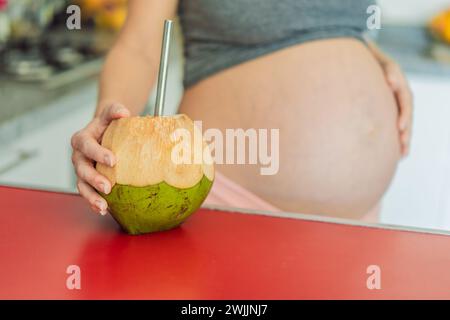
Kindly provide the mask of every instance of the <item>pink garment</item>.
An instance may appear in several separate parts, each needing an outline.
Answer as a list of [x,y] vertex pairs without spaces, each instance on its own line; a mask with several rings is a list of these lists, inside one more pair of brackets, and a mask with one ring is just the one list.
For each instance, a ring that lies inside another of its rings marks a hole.
[[[265,201],[248,190],[222,175],[216,171],[213,186],[204,204],[232,207],[237,208],[259,210],[277,212],[281,212],[282,210]],[[378,206],[366,214],[361,220],[365,222],[378,222]]]
[[279,212],[282,210],[272,205],[236,183],[216,171],[212,188],[208,196],[205,201],[205,204],[212,205],[226,206],[231,207],[247,209],[261,210]]

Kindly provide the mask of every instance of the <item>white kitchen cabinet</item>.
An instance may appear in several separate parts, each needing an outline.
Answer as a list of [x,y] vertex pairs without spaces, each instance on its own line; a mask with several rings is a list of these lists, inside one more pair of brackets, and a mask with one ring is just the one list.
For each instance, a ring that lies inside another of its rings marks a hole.
[[74,179],[71,161],[71,152],[70,141],[72,134],[84,126],[93,115],[95,98],[95,90],[90,89],[73,95],[59,101],[48,108],[65,108],[70,110],[63,115],[57,117],[48,123],[41,126],[37,125],[35,129],[2,148],[0,158],[0,176],[0,184],[6,184],[51,189],[60,189],[74,191]]
[[450,79],[441,77],[437,78],[410,75],[409,78],[415,101],[413,131],[411,150],[409,157],[400,162],[397,173],[391,186],[384,198],[381,215],[381,219],[383,223],[412,226],[426,228],[445,229],[450,230]]

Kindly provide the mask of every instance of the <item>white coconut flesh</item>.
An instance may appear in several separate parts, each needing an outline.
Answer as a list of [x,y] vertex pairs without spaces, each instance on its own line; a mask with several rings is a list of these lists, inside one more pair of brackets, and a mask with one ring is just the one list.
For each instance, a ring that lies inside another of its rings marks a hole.
[[[178,188],[189,188],[197,184],[205,175],[210,181],[214,181],[214,167],[212,162],[211,155],[199,129],[195,126],[192,120],[184,114],[174,116],[160,117],[147,116],[123,118],[112,121],[104,133],[102,140],[102,146],[112,151],[116,157],[116,164],[113,168],[97,163],[97,170],[111,181],[113,187],[116,184],[140,187],[158,184],[164,182],[171,186]],[[180,163],[180,158],[174,158],[174,154],[184,158],[184,162]],[[184,150],[189,152],[177,152],[175,150]],[[194,141],[194,137],[201,140]],[[189,158],[190,154],[190,161],[185,161]]]

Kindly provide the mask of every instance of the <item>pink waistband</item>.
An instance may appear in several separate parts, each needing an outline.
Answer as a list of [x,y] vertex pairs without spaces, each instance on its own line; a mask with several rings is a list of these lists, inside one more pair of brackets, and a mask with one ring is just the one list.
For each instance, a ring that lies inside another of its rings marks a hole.
[[254,194],[216,171],[213,186],[204,204],[213,205],[226,206],[238,208],[260,210],[273,211],[277,212],[282,211]]
[[[282,210],[262,199],[248,190],[222,175],[216,171],[213,186],[205,202],[205,204],[247,209],[270,211],[275,212],[281,212]],[[362,221],[376,223],[378,220],[379,207],[378,206],[359,219]]]

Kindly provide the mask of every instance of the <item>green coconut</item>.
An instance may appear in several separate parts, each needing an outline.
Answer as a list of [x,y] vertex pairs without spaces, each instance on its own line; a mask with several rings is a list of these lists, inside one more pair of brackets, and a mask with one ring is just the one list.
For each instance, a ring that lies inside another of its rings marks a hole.
[[[212,186],[214,178],[214,170],[210,152],[199,131],[185,114],[169,117],[133,117],[114,120],[106,130],[102,139],[102,146],[111,150],[116,156],[116,165],[112,168],[101,164],[97,164],[97,170],[111,181],[112,189],[109,194],[102,194],[108,204],[109,210],[114,218],[128,234],[139,234],[167,230],[177,227],[199,208],[207,196]],[[196,138],[201,142],[196,144]]]

